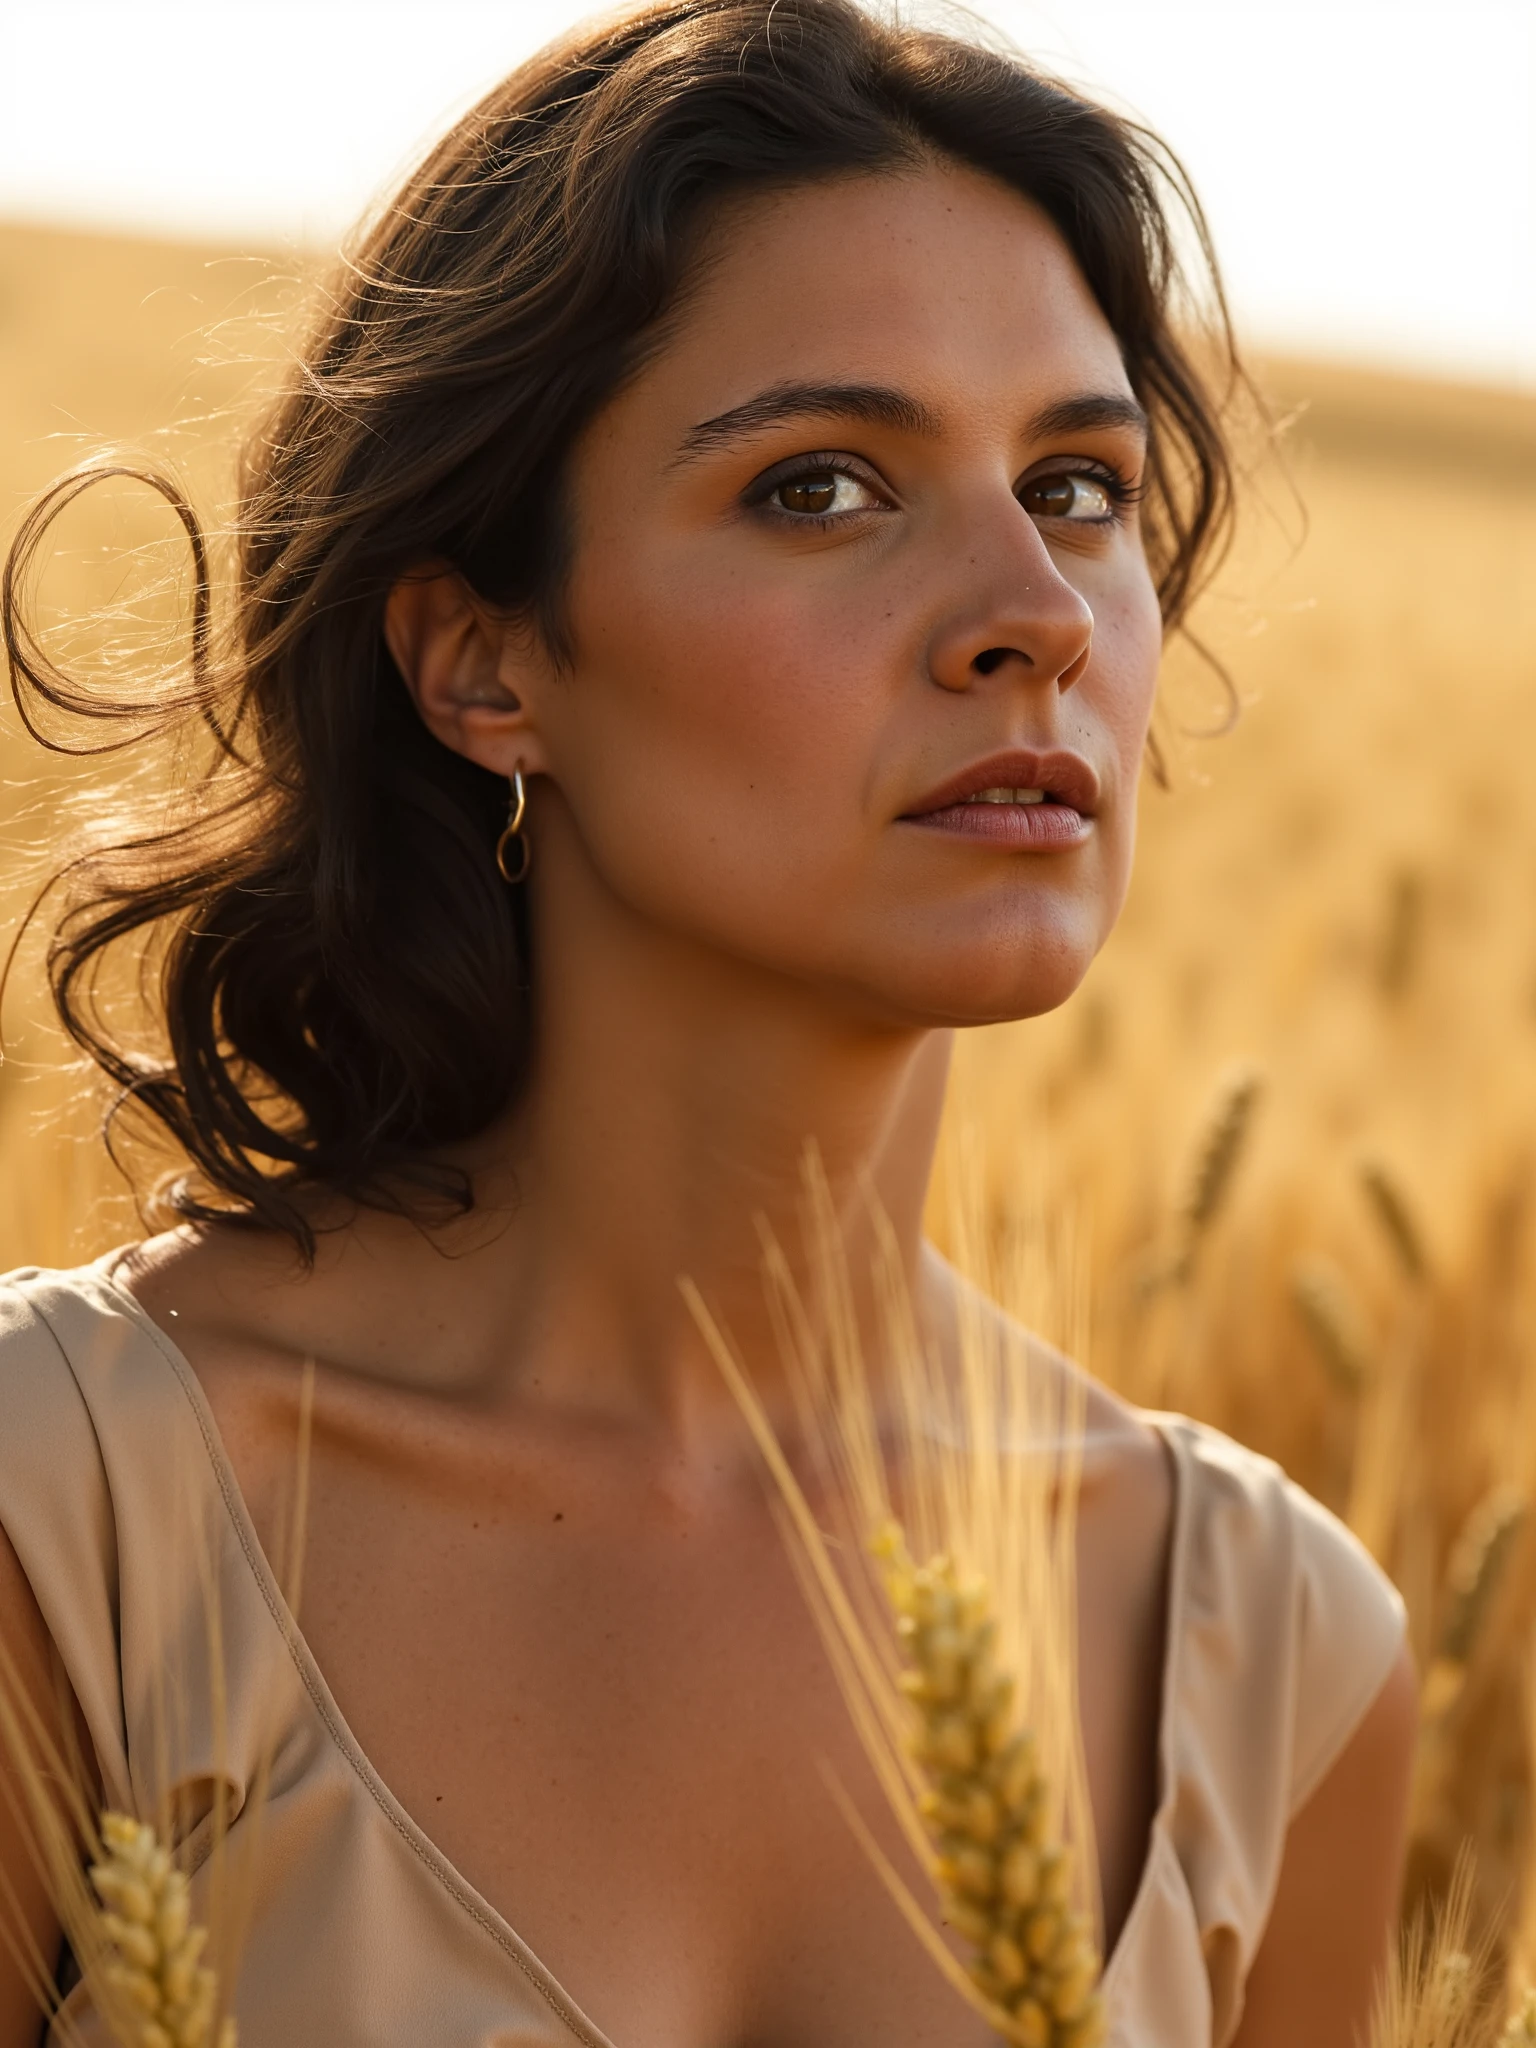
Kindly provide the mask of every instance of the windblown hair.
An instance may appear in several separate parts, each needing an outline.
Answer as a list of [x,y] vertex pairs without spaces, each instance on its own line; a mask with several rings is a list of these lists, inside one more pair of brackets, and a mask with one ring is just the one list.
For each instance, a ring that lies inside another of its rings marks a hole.
[[[72,863],[48,962],[62,1022],[130,1101],[158,1118],[192,1162],[167,1197],[187,1217],[236,1216],[286,1232],[311,1256],[316,1194],[408,1212],[472,1206],[468,1179],[433,1165],[434,1154],[485,1129],[514,1100],[528,1064],[532,941],[524,900],[496,871],[506,785],[430,737],[386,651],[381,622],[391,584],[424,560],[447,560],[481,596],[570,654],[562,603],[570,544],[561,488],[575,438],[663,336],[711,213],[724,197],[947,159],[979,169],[1034,200],[1057,226],[1109,322],[1153,431],[1143,525],[1166,627],[1177,628],[1228,535],[1233,491],[1221,409],[1240,372],[1204,222],[1179,164],[1155,138],[1003,53],[875,18],[847,0],[666,0],[560,40],[501,83],[442,140],[350,249],[276,402],[243,451],[231,591],[216,604],[199,520],[173,481],[155,471],[97,462],[57,483],[22,524],[4,569],[3,626],[16,700],[33,735],[68,752],[58,712],[117,744],[165,744],[175,723],[201,718],[216,740],[214,763],[172,822]],[[117,474],[160,489],[188,530],[194,567],[191,685],[165,684],[152,715],[73,680],[48,658],[26,609],[32,569],[52,521],[84,488]],[[164,1050],[128,1047],[94,994],[105,957],[151,940]],[[1201,261],[1198,295],[1182,279],[1174,245],[1181,218]]]

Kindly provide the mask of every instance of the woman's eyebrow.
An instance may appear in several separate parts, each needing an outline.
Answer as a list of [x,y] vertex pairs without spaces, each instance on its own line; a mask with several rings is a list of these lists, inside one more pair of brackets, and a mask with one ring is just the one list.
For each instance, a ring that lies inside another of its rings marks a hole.
[[1078,394],[1045,407],[1028,423],[1027,436],[1030,440],[1054,438],[1061,435],[1108,429],[1129,429],[1145,440],[1149,433],[1149,419],[1143,407],[1127,393],[1111,392]]
[[[680,467],[731,442],[786,420],[818,417],[854,419],[933,439],[943,431],[940,414],[913,396],[891,387],[858,383],[787,382],[772,386],[739,405],[689,428],[670,466]],[[1054,402],[1035,415],[1026,429],[1029,440],[1107,429],[1129,429],[1145,440],[1150,427],[1145,409],[1129,394],[1088,392]]]
[[938,415],[922,402],[894,388],[860,383],[787,382],[772,386],[739,405],[689,428],[671,464],[679,467],[730,442],[787,419],[814,417],[850,418],[912,434],[934,437],[942,430]]

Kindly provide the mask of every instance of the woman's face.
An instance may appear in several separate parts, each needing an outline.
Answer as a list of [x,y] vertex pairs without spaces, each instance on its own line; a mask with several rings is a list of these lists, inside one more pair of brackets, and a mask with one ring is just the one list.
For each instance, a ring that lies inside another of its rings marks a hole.
[[1039,1013],[1076,987],[1118,913],[1129,876],[1138,778],[1160,650],[1160,619],[1137,525],[1145,438],[1115,338],[1059,236],[1037,208],[979,173],[941,166],[823,183],[733,207],[712,231],[699,279],[663,348],[597,419],[575,451],[571,481],[574,552],[568,602],[572,671],[529,692],[524,642],[504,673],[530,710],[527,761],[546,775],[533,816],[539,859],[576,860],[629,914],[899,1024],[967,1024]]

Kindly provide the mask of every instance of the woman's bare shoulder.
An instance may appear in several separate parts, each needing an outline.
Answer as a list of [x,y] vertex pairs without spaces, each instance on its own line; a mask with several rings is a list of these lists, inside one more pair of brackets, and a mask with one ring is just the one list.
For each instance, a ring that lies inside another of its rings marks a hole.
[[135,1298],[151,1318],[226,1327],[248,1324],[254,1304],[304,1277],[304,1267],[290,1243],[273,1233],[230,1224],[175,1228],[127,1247],[113,1263],[113,1280]]
[[130,1247],[115,1261],[113,1277],[184,1356],[210,1396],[228,1397],[245,1382],[287,1381],[306,1359],[349,1361],[356,1348],[354,1325],[366,1314],[372,1298],[366,1279],[348,1269],[344,1239],[322,1240],[314,1260],[306,1261],[286,1235],[237,1223],[216,1223],[173,1230]]
[[113,1276],[184,1361],[202,1388],[251,1514],[263,1537],[290,1473],[304,1359],[314,1350],[303,1296],[304,1268],[288,1241],[268,1232],[217,1225],[173,1230],[130,1247],[114,1262]]

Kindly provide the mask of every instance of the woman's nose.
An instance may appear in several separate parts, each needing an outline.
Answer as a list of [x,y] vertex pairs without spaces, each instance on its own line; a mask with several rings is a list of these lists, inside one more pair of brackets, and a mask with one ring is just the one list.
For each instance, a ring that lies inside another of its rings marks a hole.
[[1087,667],[1094,621],[1088,602],[1060,572],[1032,519],[1015,505],[1012,518],[1003,514],[1011,531],[995,536],[985,555],[974,549],[970,565],[974,583],[931,637],[928,653],[929,675],[943,688],[964,692],[995,672],[1013,669],[1066,693],[1081,677]]

